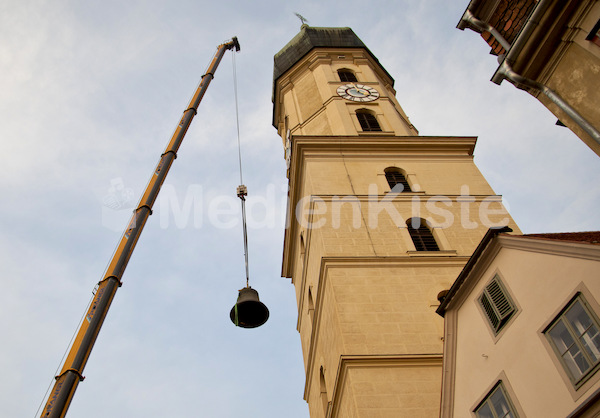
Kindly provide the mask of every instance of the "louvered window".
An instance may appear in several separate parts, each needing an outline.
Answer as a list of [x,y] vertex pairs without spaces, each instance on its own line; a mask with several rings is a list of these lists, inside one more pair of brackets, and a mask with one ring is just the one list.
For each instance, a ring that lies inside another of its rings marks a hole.
[[400,184],[404,187],[400,191],[407,192],[412,192],[409,184],[403,173],[396,167],[390,167],[385,169],[385,176],[389,186],[391,190],[399,184]]
[[356,111],[356,115],[363,131],[382,131],[382,130],[375,116],[367,111]]
[[338,74],[341,82],[356,82],[358,81],[355,75],[352,71],[344,69],[342,70],[338,70]]
[[575,386],[582,384],[585,380],[600,368],[600,325],[597,318],[580,293],[553,322],[545,332],[554,350]]
[[407,221],[407,225],[410,236],[417,251],[439,251],[439,248],[431,232],[427,226],[425,220],[417,218],[412,218]]
[[516,311],[515,306],[497,276],[485,287],[485,288],[479,300],[484,311],[493,330],[497,334],[503,326],[507,323],[510,318]]

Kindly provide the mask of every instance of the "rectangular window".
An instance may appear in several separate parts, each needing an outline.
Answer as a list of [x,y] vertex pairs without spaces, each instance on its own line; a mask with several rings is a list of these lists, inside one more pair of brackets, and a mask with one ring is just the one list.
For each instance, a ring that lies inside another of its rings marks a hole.
[[577,387],[597,370],[600,364],[600,337],[598,320],[585,301],[582,295],[578,294],[544,332],[570,378],[573,384]]
[[496,275],[492,281],[485,287],[483,292],[479,299],[479,301],[484,312],[494,333],[497,334],[513,315],[516,311],[516,308],[509,295],[500,281],[500,278]]
[[519,418],[514,407],[510,401],[501,381],[500,380],[497,384],[476,409],[474,414],[479,418]]

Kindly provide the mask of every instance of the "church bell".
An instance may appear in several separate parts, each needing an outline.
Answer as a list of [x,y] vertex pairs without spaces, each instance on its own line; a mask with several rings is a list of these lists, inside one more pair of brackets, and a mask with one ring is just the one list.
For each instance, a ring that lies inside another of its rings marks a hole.
[[245,328],[254,328],[263,325],[268,319],[269,315],[269,311],[265,305],[259,300],[259,296],[257,291],[248,286],[240,290],[238,296],[236,303],[230,311],[230,320],[237,326]]

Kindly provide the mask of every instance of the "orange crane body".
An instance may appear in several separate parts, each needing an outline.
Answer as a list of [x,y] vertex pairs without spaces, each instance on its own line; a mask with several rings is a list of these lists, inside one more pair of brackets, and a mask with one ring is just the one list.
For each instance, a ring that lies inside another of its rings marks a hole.
[[214,77],[214,73],[226,51],[234,48],[239,52],[240,46],[236,37],[230,41],[219,45],[206,73],[202,78],[167,146],[161,157],[121,239],[102,280],[98,284],[94,297],[82,322],[60,372],[49,395],[41,415],[44,418],[61,418],[65,416],[79,382],[83,380],[83,371],[106,315],[118,288],[122,284],[121,279],[133,251],[148,218],[151,214],[153,205],[187,131],[210,82]]

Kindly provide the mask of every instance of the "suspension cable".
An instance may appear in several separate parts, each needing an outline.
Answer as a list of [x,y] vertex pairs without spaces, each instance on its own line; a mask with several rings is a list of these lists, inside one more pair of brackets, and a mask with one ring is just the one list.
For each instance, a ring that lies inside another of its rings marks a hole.
[[234,96],[235,100],[236,120],[237,135],[238,147],[239,171],[240,177],[240,184],[243,185],[242,168],[241,148],[240,135],[239,113],[238,106],[237,78],[235,54],[236,53],[232,54],[233,68],[233,76]]
[[238,150],[240,185],[237,189],[237,196],[241,199],[243,234],[244,254],[246,278],[246,287],[249,287],[249,273],[247,228],[245,204],[245,196],[247,196],[247,188],[243,183],[241,149],[240,130],[239,119],[238,100],[237,85],[237,78],[235,54],[232,54],[233,72],[233,80],[235,104]]

